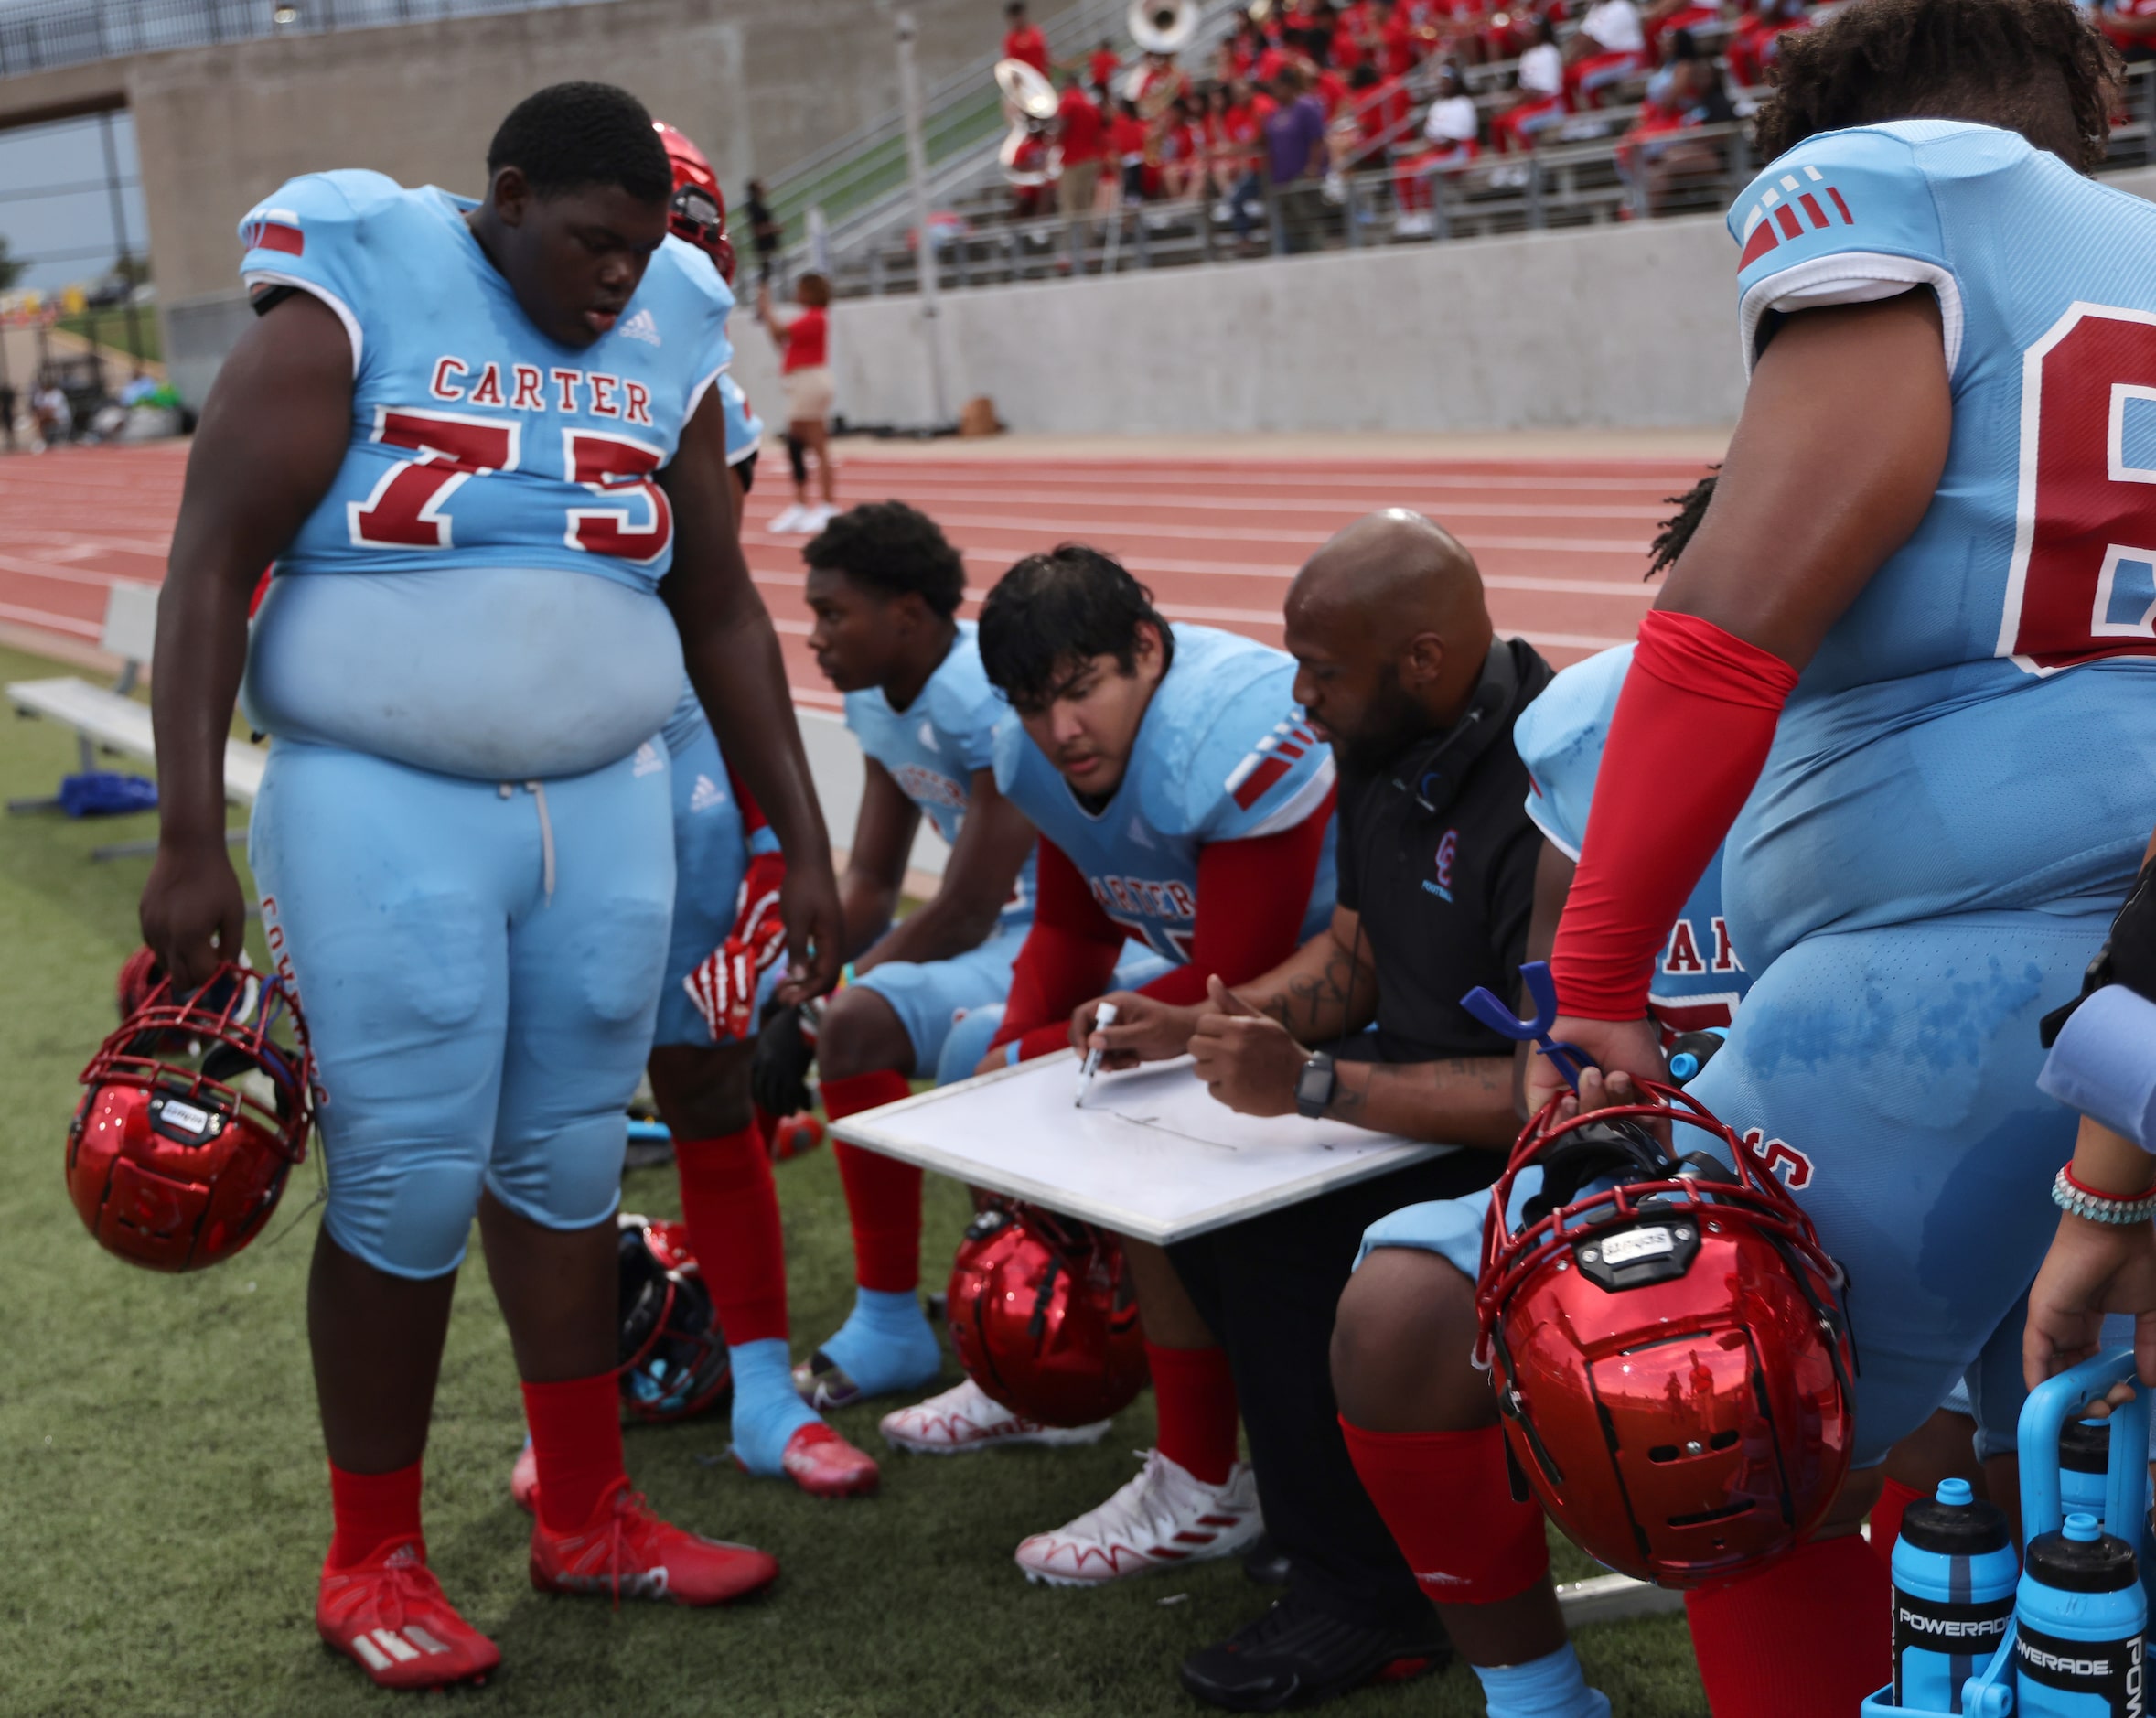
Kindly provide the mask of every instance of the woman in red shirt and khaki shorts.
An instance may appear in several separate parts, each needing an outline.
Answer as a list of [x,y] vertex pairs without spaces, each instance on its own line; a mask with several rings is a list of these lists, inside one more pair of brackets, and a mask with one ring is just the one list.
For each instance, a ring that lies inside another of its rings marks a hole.
[[[759,290],[757,314],[779,347],[788,419],[786,440],[794,481],[795,503],[774,519],[768,530],[815,533],[836,516],[827,426],[833,400],[833,380],[828,356],[830,284],[822,274],[804,274],[796,285],[797,308],[782,320],[775,314],[767,288]],[[807,453],[816,456],[821,502],[812,508],[808,501]]]

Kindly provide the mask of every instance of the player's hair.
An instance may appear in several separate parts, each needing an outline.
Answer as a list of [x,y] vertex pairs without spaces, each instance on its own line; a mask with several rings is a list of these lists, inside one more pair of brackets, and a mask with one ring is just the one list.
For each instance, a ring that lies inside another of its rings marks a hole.
[[2011,129],[2084,171],[2103,159],[2122,62],[2087,13],[2071,0],[1865,0],[1840,10],[1815,30],[1781,37],[1774,91],[1756,116],[1756,139],[1762,157],[1771,161],[1815,134],[1904,118],[1958,119]]
[[649,113],[637,98],[618,87],[595,81],[569,81],[545,87],[520,102],[501,123],[489,145],[486,163],[489,178],[506,166],[519,167],[537,197],[547,198],[590,185],[616,185],[646,204],[666,204],[672,192],[672,170]]
[[803,274],[797,282],[797,297],[805,307],[821,309],[828,307],[831,295],[830,280],[821,273],[809,272]]
[[810,569],[833,571],[892,596],[916,593],[937,616],[949,619],[964,598],[965,578],[962,558],[932,519],[908,504],[895,499],[855,506],[831,521],[802,550],[804,561]]
[[1133,671],[1141,624],[1151,624],[1160,636],[1164,670],[1173,658],[1174,635],[1153,605],[1152,595],[1112,555],[1085,544],[1067,542],[1019,560],[989,592],[980,617],[978,640],[987,678],[1020,711],[1046,703],[1052,689],[1075,662],[1101,654],[1111,655],[1124,675]]
[[1717,462],[1686,494],[1663,498],[1666,502],[1676,505],[1679,510],[1662,522],[1650,546],[1650,565],[1646,577],[1652,577],[1672,566],[1682,553],[1696,531],[1713,495],[1721,466]]

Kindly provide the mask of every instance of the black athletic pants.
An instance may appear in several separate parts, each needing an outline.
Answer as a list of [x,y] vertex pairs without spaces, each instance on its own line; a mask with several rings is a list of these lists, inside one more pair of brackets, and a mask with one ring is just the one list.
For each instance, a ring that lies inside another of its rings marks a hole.
[[1325,1612],[1373,1626],[1428,1621],[1427,1602],[1352,1466],[1339,1427],[1328,1367],[1336,1303],[1351,1273],[1364,1229],[1379,1218],[1406,1205],[1464,1195],[1491,1183],[1503,1166],[1503,1153],[1463,1150],[1173,1245],[1167,1250],[1182,1281],[1229,1359],[1268,1533],[1293,1563],[1292,1586]]

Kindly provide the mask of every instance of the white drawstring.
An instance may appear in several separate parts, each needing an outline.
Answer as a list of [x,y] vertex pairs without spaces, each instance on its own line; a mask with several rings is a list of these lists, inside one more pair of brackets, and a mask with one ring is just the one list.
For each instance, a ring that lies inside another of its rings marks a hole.
[[[520,784],[534,797],[542,839],[543,892],[550,904],[555,889],[556,873],[555,847],[544,785],[542,780],[532,779]],[[499,796],[505,800],[510,798],[519,784],[503,780],[499,786]]]

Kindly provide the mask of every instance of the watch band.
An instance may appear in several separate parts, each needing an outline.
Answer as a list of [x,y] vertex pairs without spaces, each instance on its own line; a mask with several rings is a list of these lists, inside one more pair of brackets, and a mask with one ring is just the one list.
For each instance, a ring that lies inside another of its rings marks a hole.
[[1336,1085],[1336,1068],[1334,1057],[1329,1052],[1320,1051],[1311,1056],[1299,1073],[1295,1088],[1295,1106],[1297,1114],[1306,1119],[1321,1119],[1332,1101]]

